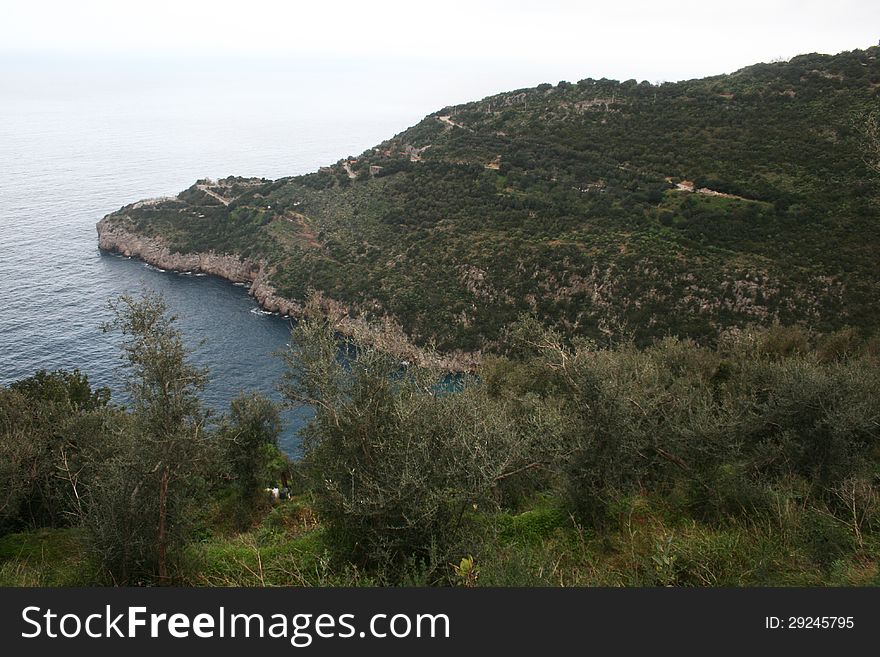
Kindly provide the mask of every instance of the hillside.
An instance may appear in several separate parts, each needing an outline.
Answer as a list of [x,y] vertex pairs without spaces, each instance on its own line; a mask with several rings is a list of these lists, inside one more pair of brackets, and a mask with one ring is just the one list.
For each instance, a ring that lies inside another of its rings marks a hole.
[[[418,345],[433,343],[442,351],[491,351],[505,326],[527,311],[564,333],[603,339],[632,335],[640,345],[670,333],[712,342],[722,328],[779,322],[825,331],[848,325],[873,329],[878,321],[878,177],[866,128],[880,105],[880,48],[834,55],[802,55],[784,63],[760,64],[726,75],[663,85],[588,79],[508,92],[441,110],[376,147],[312,174],[273,181],[238,178],[198,182],[175,198],[129,204],[101,221],[102,247],[144,256],[209,253],[231,255],[265,307],[295,313],[310,290],[318,290],[349,314],[396,324]],[[189,258],[183,267],[200,267],[200,260]]]

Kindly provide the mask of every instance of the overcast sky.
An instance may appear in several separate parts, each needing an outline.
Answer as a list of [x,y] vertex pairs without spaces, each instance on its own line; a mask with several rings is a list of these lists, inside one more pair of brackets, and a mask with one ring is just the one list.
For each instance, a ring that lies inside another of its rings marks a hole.
[[370,69],[411,81],[422,73],[435,79],[439,94],[456,102],[516,87],[589,77],[667,81],[731,72],[746,65],[811,52],[831,53],[876,45],[880,36],[880,0],[757,0],[648,2],[634,0],[576,1],[554,0],[432,0],[310,0],[306,2],[273,0],[153,0],[138,2],[115,0],[0,0],[0,66],[10,70],[47,62],[62,62],[82,74],[122,65],[143,70],[182,71],[211,62],[247,66],[258,60],[264,68],[298,67],[317,76],[347,71],[367,84]]

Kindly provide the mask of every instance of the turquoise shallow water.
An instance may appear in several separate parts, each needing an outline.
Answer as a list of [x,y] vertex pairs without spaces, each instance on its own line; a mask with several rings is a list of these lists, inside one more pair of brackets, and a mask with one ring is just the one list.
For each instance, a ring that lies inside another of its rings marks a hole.
[[[80,368],[96,385],[109,385],[118,399],[122,392],[118,344],[99,327],[109,316],[107,300],[148,287],[164,293],[198,362],[210,367],[211,379],[204,396],[208,406],[221,411],[239,391],[256,390],[277,398],[275,387],[283,365],[273,353],[285,347],[289,330],[288,321],[260,313],[244,288],[214,278],[161,272],[140,262],[98,252],[95,224],[103,215],[137,199],[178,193],[200,177],[251,175],[273,178],[307,172],[373,145],[411,123],[409,115],[355,116],[331,119],[314,110],[297,111],[296,90],[289,91],[289,103],[279,103],[277,89],[273,103],[262,103],[251,95],[245,105],[231,96],[192,95],[191,90],[164,89],[161,94],[135,89],[119,95],[102,87],[73,89],[29,95],[3,87],[0,78],[0,383],[9,383],[41,369]],[[302,418],[287,411],[282,446],[295,454]]]

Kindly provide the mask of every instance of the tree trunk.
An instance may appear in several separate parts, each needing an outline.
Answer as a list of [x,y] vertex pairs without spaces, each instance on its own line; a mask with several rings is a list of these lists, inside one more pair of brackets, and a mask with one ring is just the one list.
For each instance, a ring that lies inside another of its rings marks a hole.
[[159,518],[157,544],[158,542],[158,570],[159,584],[164,585],[168,584],[167,561],[167,541],[166,530],[167,508],[167,498],[169,474],[166,467],[162,473],[159,498]]

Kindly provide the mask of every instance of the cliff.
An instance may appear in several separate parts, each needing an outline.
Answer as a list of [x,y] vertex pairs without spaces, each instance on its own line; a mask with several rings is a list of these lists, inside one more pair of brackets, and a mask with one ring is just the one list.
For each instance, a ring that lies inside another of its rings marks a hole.
[[[203,273],[220,277],[232,283],[250,283],[248,292],[264,310],[293,318],[303,317],[304,303],[280,296],[269,281],[269,269],[265,262],[246,259],[236,254],[207,252],[179,253],[172,250],[161,238],[137,233],[127,222],[124,215],[108,215],[96,224],[101,250],[136,258],[161,269],[179,272]],[[456,352],[441,354],[413,345],[396,322],[387,317],[378,322],[370,322],[350,314],[349,309],[339,302],[318,293],[314,296],[323,316],[331,322],[340,334],[353,338],[361,343],[372,345],[404,361],[444,369],[451,372],[472,371],[480,361],[480,353]]]

